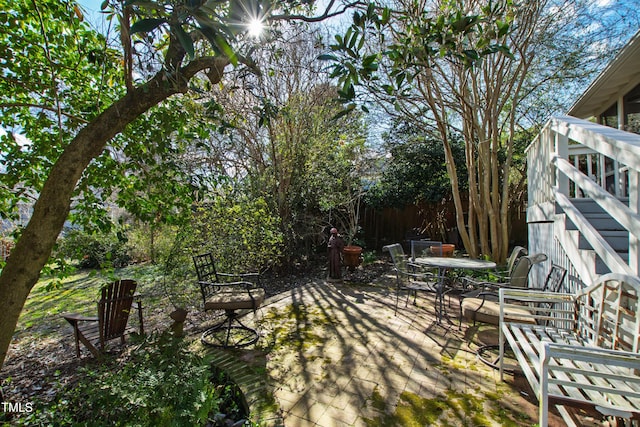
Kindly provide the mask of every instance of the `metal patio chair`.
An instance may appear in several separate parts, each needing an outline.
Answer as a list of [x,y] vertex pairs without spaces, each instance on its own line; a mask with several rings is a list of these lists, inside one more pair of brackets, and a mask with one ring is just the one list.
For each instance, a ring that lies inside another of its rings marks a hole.
[[396,298],[395,311],[397,315],[400,293],[406,290],[407,294],[407,299],[405,305],[408,303],[409,298],[413,293],[415,305],[417,292],[428,292],[436,294],[436,303],[440,293],[440,282],[438,276],[429,271],[422,271],[421,267],[411,263],[405,254],[400,243],[383,246],[383,251],[390,252],[396,275]]
[[224,348],[233,347],[243,347],[255,343],[260,337],[256,330],[245,325],[239,320],[241,310],[251,310],[255,312],[265,300],[265,290],[259,286],[259,275],[255,273],[248,273],[234,274],[217,272],[213,256],[211,252],[193,257],[204,307],[204,311],[215,310],[222,310],[225,314],[224,320],[204,331],[201,338],[202,342],[207,345]]

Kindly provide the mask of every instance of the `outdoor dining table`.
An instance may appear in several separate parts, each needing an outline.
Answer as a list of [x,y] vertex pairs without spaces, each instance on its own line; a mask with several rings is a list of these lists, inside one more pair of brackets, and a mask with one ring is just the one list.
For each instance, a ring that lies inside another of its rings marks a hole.
[[449,271],[454,270],[488,270],[495,269],[497,265],[492,261],[465,258],[447,257],[431,257],[418,257],[413,260],[413,263],[430,267],[438,268],[438,276],[440,281],[437,298],[439,306],[437,312],[438,322],[439,324],[443,316],[443,302],[444,294],[451,289],[446,289],[445,284],[445,278]]

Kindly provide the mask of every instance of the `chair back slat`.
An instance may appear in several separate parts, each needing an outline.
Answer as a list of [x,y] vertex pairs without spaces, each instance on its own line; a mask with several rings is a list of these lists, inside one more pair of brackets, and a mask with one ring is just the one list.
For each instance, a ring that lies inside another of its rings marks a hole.
[[566,275],[567,271],[566,269],[556,264],[552,264],[551,268],[547,276],[542,290],[545,291],[555,292],[556,293],[560,291],[563,282]]
[[442,257],[442,242],[429,240],[411,240],[411,259],[414,260],[419,257],[434,256]]
[[199,282],[200,281],[217,283],[219,280],[213,256],[210,252],[205,254],[199,255],[194,256],[193,259]]
[[101,342],[103,343],[111,339],[124,336],[137,285],[137,282],[133,280],[120,280],[111,283],[102,289],[100,301],[98,303],[98,313],[100,328]]

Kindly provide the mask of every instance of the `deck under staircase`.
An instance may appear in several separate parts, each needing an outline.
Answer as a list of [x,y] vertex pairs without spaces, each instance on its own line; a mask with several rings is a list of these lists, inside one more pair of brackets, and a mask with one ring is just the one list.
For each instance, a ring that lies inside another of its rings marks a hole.
[[[548,253],[551,262],[562,265],[569,270],[567,286],[570,290],[592,283],[599,275],[611,272],[638,275],[640,262],[640,199],[638,194],[640,179],[640,136],[571,117],[561,117],[550,120],[536,140],[527,148],[529,196],[527,219],[529,227],[529,249],[534,251]],[[542,276],[545,266],[537,273]]]

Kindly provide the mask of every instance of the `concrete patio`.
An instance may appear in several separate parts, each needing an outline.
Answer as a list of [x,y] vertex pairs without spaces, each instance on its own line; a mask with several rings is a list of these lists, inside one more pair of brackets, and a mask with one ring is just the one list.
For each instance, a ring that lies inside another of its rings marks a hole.
[[[464,325],[459,330],[457,317],[458,301],[453,297],[447,311],[456,317],[453,321],[436,322],[432,294],[419,295],[416,306],[401,298],[397,315],[394,311],[396,298],[393,277],[382,277],[378,284],[364,286],[346,283],[337,284],[318,280],[269,300],[253,319],[260,329],[261,337],[255,348],[239,350],[210,350],[215,363],[226,369],[241,387],[251,408],[252,418],[262,426],[422,426],[433,425],[456,426],[531,426],[537,422],[537,407],[523,378],[510,374],[502,384],[496,371],[478,361],[475,351],[479,345],[496,342],[496,328],[488,325]],[[551,414],[551,425],[563,426],[561,419]]]

